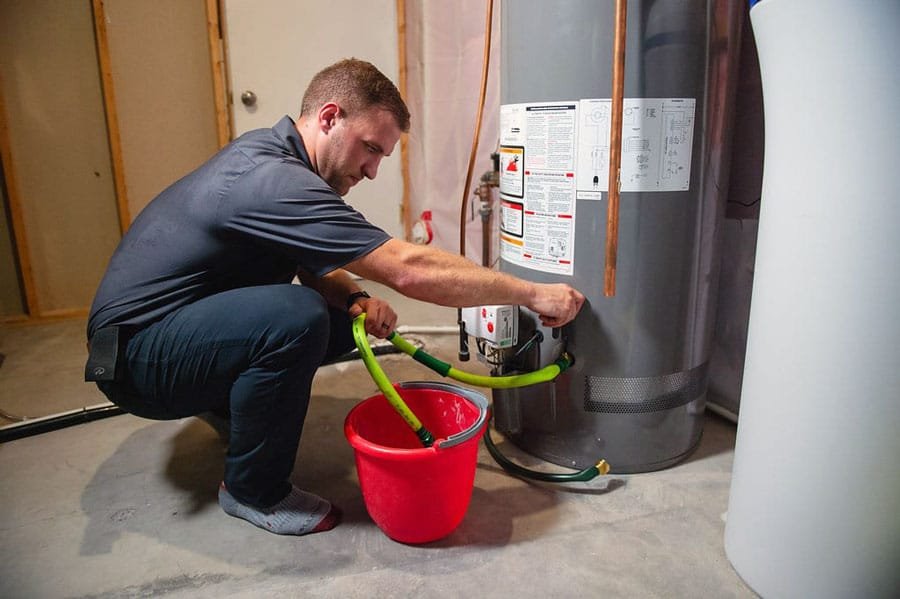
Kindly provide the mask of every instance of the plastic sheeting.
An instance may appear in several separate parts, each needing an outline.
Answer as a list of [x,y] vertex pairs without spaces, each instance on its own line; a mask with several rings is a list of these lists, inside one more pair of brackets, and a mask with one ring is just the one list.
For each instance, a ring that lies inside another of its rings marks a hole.
[[[459,221],[463,190],[476,122],[483,60],[487,0],[462,0],[455,2],[429,2],[425,0],[406,0],[408,101],[412,117],[409,139],[409,174],[410,192],[409,205],[413,222],[427,209],[432,212],[433,246],[459,253]],[[477,199],[473,193],[481,174],[491,168],[490,154],[497,149],[499,118],[499,0],[494,5],[489,77],[477,157],[472,179],[467,224],[466,255],[474,261],[481,263],[482,231]],[[496,215],[492,227],[496,229]]]

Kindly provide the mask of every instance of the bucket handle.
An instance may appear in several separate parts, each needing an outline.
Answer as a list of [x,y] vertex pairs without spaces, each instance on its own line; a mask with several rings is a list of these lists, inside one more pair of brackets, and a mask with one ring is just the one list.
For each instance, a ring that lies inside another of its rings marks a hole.
[[476,435],[488,418],[489,403],[485,396],[470,389],[451,384],[431,381],[413,381],[411,382],[401,382],[397,386],[403,389],[435,389],[461,396],[479,408],[479,415],[476,421],[468,428],[445,439],[440,439],[435,442],[439,448],[446,448],[461,444]]

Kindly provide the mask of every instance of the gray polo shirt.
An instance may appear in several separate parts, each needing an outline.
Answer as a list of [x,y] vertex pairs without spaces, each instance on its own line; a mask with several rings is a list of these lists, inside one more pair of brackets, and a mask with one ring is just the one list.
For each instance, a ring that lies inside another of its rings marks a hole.
[[114,253],[94,299],[88,323],[89,338],[100,327],[112,325],[147,326],[179,308],[213,294],[241,287],[290,282],[299,268],[319,277],[362,257],[391,238],[386,232],[368,222],[314,172],[301,138],[292,120],[286,116],[270,129],[251,130],[227,146],[198,169],[171,185],[147,205],[134,221]]

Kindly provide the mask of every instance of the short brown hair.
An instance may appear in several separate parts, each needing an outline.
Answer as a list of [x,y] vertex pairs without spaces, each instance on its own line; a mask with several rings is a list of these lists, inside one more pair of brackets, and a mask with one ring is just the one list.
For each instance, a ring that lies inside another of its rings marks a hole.
[[409,131],[410,117],[408,109],[395,85],[371,63],[349,57],[323,69],[313,77],[304,94],[301,106],[301,116],[312,115],[323,105],[329,102],[336,102],[341,108],[347,117],[374,106],[382,107],[393,115],[401,131],[405,132]]

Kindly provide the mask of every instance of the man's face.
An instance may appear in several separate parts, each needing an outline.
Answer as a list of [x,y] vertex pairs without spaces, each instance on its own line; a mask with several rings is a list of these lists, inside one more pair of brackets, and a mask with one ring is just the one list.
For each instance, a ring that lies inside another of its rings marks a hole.
[[318,152],[317,165],[320,176],[341,196],[346,195],[353,186],[364,178],[375,179],[382,158],[390,155],[400,137],[401,132],[393,116],[386,110],[375,107],[350,117],[337,117],[334,126],[328,131]]

